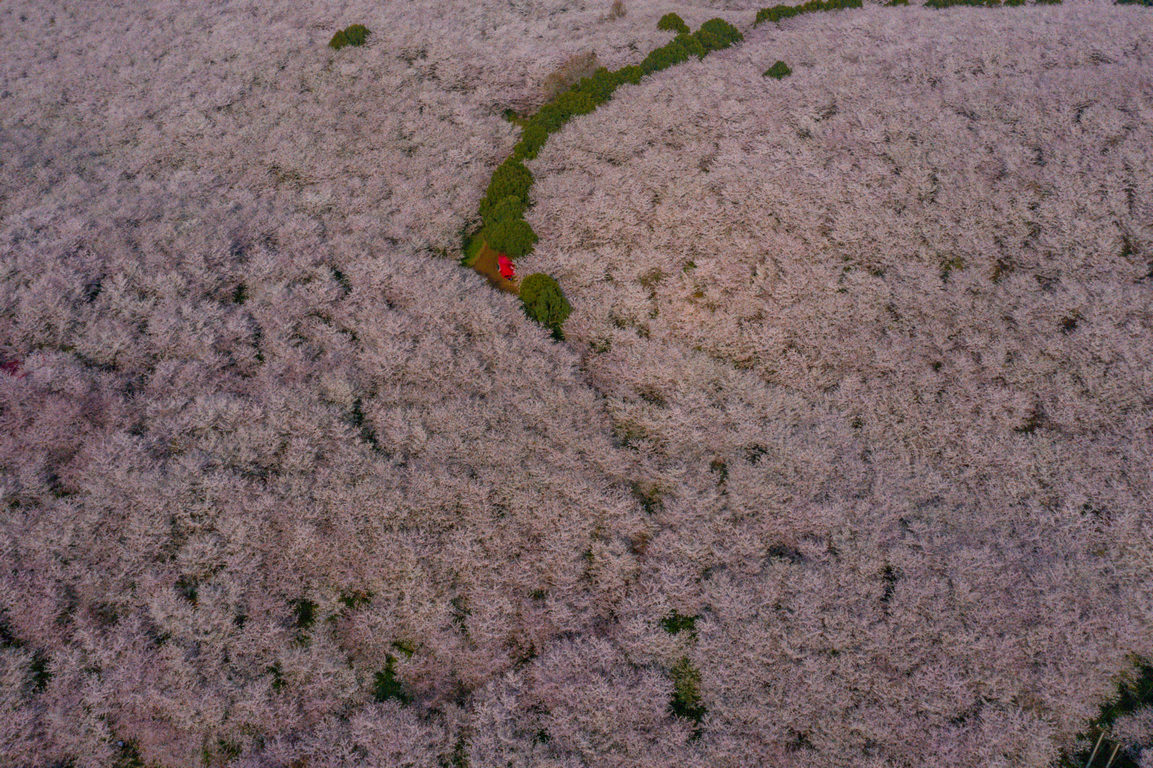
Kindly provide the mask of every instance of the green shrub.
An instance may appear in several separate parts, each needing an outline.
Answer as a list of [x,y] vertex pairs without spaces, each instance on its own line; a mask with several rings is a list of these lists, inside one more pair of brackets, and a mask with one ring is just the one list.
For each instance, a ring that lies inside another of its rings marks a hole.
[[348,44],[354,46],[360,46],[364,45],[369,34],[371,34],[370,30],[362,24],[354,24],[347,27],[344,31]]
[[909,0],[889,0],[889,2],[885,3],[885,7],[909,6]]
[[1153,6],[1153,0],[1116,0],[1116,4],[1138,5],[1149,6]]
[[348,45],[355,46],[362,46],[366,41],[368,35],[371,34],[370,30],[362,24],[353,24],[342,30],[337,31],[329,42],[329,46],[337,50]]
[[735,43],[743,40],[742,34],[732,25],[720,18],[716,18],[706,21],[694,34],[707,51],[720,50],[726,48]]
[[564,116],[565,121],[574,116],[590,113],[595,110],[598,104],[589,94],[575,87],[558,96],[554,103]]
[[615,71],[614,75],[618,85],[625,83],[638,84],[645,74],[638,65],[630,65]]
[[549,133],[557,131],[573,116],[590,113],[596,109],[597,103],[589,94],[580,90],[578,86],[560,94],[554,99],[543,106],[531,119],[533,123],[541,126]]
[[527,206],[526,201],[514,195],[509,195],[488,208],[482,216],[483,226],[488,227],[504,220],[521,218]]
[[689,54],[697,56],[699,58],[704,58],[709,51],[697,36],[690,34],[678,34],[673,41],[679,43]]
[[589,76],[583,78],[575,85],[575,90],[586,95],[598,105],[609,100],[619,83],[614,76],[614,72],[602,67]]
[[563,339],[562,325],[571,312],[571,307],[555,279],[544,273],[535,273],[525,277],[521,283],[519,293],[526,313],[530,318],[552,330],[554,338]]
[[482,218],[487,217],[490,210],[510,196],[519,198],[527,205],[533,180],[531,173],[520,161],[514,158],[509,158],[500,165],[493,174],[488,187],[480,205],[480,213]]
[[754,26],[767,21],[775,23],[799,13],[797,9],[791,6],[781,4],[774,6],[760,9],[757,13],[754,22]]
[[521,218],[508,218],[496,221],[482,229],[481,236],[485,242],[490,248],[514,258],[518,258],[530,253],[538,239],[536,234],[528,223]]
[[548,130],[538,122],[530,120],[522,129],[520,141],[515,145],[513,157],[520,160],[535,158],[547,140]]
[[862,8],[862,0],[811,0],[799,6],[778,5],[761,9],[755,17],[754,26],[766,21],[777,22],[790,17],[804,13],[839,10],[849,8]]
[[658,30],[671,31],[681,33],[690,33],[690,28],[678,14],[670,12],[661,17],[657,25]]
[[927,0],[924,5],[925,7],[939,9],[960,5],[977,7],[980,6],[989,7],[996,6],[1001,4],[1001,0]]
[[648,74],[665,69],[688,59],[690,55],[689,51],[675,38],[669,43],[651,51],[639,66],[644,74]]
[[781,79],[791,74],[792,70],[785,62],[779,60],[767,70],[763,74],[763,76],[777,79]]

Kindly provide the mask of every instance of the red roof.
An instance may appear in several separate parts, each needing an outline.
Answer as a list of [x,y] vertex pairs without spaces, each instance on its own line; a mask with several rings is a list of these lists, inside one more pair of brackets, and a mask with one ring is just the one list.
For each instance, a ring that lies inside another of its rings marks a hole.
[[499,272],[505,279],[512,279],[515,275],[515,268],[511,259],[506,254],[499,254],[497,259]]

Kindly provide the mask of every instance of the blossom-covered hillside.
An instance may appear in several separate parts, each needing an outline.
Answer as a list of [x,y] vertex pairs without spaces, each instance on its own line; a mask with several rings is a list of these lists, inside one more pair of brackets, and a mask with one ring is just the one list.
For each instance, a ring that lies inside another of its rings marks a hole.
[[[0,13],[0,377],[0,767],[80,766],[557,766],[1054,766],[1096,737],[1090,725],[1140,659],[1153,658],[1153,10],[1093,0],[999,8],[862,7],[753,25],[759,2],[394,1],[61,3],[12,0]],[[520,300],[457,263],[490,177],[520,138],[505,110],[527,115],[547,100],[558,66],[591,52],[610,70],[637,64],[677,32],[673,11],[692,29],[720,16],[741,30],[743,42],[622,85],[592,113],[573,118],[526,164],[535,178],[525,218],[540,239],[516,270],[553,274],[572,307],[562,342],[525,316]],[[1153,766],[1153,715],[1147,707],[1109,721],[1116,759]],[[363,46],[328,47],[334,32],[358,23],[372,30]],[[779,60],[792,71],[780,79],[761,74]]]

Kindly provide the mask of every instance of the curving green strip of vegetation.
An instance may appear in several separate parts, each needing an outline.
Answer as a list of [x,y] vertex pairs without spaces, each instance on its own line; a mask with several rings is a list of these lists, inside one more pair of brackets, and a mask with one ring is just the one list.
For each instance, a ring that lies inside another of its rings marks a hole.
[[[927,0],[923,6],[927,8],[939,9],[957,6],[989,7],[1010,6],[1022,6],[1026,4],[1026,0],[981,0]],[[1034,0],[1035,5],[1047,5],[1060,4],[1063,0]]]
[[[465,237],[461,264],[470,267],[486,246],[514,259],[529,254],[539,238],[523,217],[529,205],[533,176],[522,162],[535,158],[550,136],[558,131],[573,117],[590,113],[610,99],[617,88],[626,83],[637,84],[646,76],[696,57],[700,60],[712,51],[724,49],[744,38],[734,26],[719,18],[708,20],[694,33],[688,33],[688,26],[675,14],[667,14],[657,25],[678,32],[672,41],[650,52],[640,64],[612,70],[602,67],[555,96],[529,118],[511,118],[521,129],[521,136],[512,153],[494,172],[479,206],[481,222],[479,230]],[[554,338],[563,339],[562,325],[572,309],[555,280],[544,273],[525,278],[520,293],[527,315],[552,330]]]
[[764,22],[778,22],[786,18],[807,13],[839,10],[849,8],[863,8],[862,0],[811,0],[801,5],[795,6],[781,4],[760,9],[757,13],[754,22],[754,27]]

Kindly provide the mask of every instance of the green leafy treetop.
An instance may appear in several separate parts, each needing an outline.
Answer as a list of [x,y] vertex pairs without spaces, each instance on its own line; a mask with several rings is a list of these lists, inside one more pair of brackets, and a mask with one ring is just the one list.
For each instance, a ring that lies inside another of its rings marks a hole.
[[721,50],[743,40],[743,35],[732,25],[720,18],[714,18],[705,22],[695,34],[700,41],[708,51]]
[[656,27],[661,30],[677,32],[678,33],[688,33],[690,30],[688,26],[678,14],[670,12],[661,17]]
[[505,254],[514,259],[524,256],[531,252],[538,237],[527,222],[520,218],[504,218],[484,227],[481,231],[481,236],[490,248]]
[[344,29],[336,32],[330,41],[329,46],[337,50],[349,45],[354,46],[361,46],[365,44],[368,35],[371,34],[370,30],[362,24],[352,24]]
[[571,306],[563,294],[557,281],[546,273],[534,273],[524,278],[521,283],[519,293],[527,315],[532,319],[552,330],[554,338],[563,340],[562,326],[571,312]]

